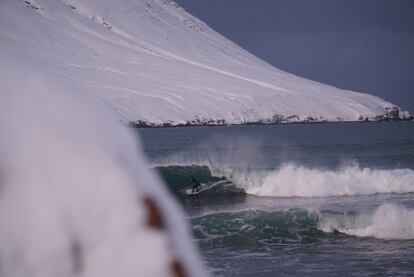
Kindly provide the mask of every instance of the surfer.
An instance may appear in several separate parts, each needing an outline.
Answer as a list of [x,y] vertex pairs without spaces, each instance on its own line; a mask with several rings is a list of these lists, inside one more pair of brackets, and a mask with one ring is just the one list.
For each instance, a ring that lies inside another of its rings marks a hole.
[[192,193],[195,193],[196,190],[198,194],[199,191],[200,183],[194,178],[192,176],[191,181],[192,189]]

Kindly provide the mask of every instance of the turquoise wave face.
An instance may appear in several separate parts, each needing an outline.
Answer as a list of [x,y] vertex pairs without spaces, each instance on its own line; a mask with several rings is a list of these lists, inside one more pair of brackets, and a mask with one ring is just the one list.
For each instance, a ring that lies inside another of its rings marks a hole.
[[319,220],[318,216],[303,210],[293,210],[273,212],[256,211],[250,210],[251,211],[228,212],[216,213],[198,217],[192,219],[193,232],[196,238],[204,246],[212,249],[217,248],[247,249],[256,249],[265,248],[274,245],[311,243],[325,238],[329,236],[333,236],[340,235],[336,233],[328,234],[318,229]]
[[156,169],[161,177],[165,182],[170,191],[180,199],[185,195],[186,191],[192,190],[191,179],[194,178],[202,185],[200,189],[204,198],[232,197],[233,196],[238,197],[243,196],[246,194],[244,190],[238,187],[224,177],[219,177],[213,176],[208,166],[201,166],[195,165],[193,166],[178,166],[156,167]]

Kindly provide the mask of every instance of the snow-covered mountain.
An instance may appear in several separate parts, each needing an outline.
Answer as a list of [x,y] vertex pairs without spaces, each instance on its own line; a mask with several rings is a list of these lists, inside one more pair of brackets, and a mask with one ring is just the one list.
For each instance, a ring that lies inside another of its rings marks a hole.
[[116,111],[125,122],[134,122],[139,125],[220,124],[232,124],[258,122],[268,123],[308,121],[345,121],[399,119],[411,118],[411,114],[380,98],[366,94],[343,90],[295,76],[278,69],[251,54],[211,29],[204,23],[188,13],[173,0],[1,0],[0,5],[0,50],[5,55],[13,55],[50,73],[49,77],[60,75],[79,87],[83,97],[104,103]]

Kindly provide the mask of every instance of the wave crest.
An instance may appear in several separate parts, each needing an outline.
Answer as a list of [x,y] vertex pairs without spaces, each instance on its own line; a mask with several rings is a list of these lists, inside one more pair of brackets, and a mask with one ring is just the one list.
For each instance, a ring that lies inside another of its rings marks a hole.
[[384,204],[379,207],[371,214],[363,214],[355,216],[348,216],[346,215],[339,217],[324,216],[320,218],[318,229],[328,233],[331,233],[337,231],[348,235],[362,237],[373,237],[381,239],[388,239],[403,240],[414,239],[414,210],[393,204]]
[[347,166],[341,168],[337,170],[329,170],[313,169],[292,165],[285,165],[280,168],[272,171],[261,171],[235,170],[227,168],[213,170],[213,174],[217,176],[224,176],[239,187],[244,189],[248,194],[267,197],[317,197],[340,196],[369,195],[391,193],[409,193],[414,192],[414,171],[410,169],[400,169],[386,170],[361,168],[357,165]]

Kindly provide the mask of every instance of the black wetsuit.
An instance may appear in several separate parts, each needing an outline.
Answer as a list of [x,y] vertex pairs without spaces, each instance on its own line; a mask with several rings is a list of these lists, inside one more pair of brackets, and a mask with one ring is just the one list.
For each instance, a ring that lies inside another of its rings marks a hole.
[[192,187],[193,185],[192,189],[192,193],[196,192],[195,191],[195,189],[198,193],[199,192],[199,188],[197,188],[201,185],[200,184],[197,180],[196,181],[193,177],[192,182]]

